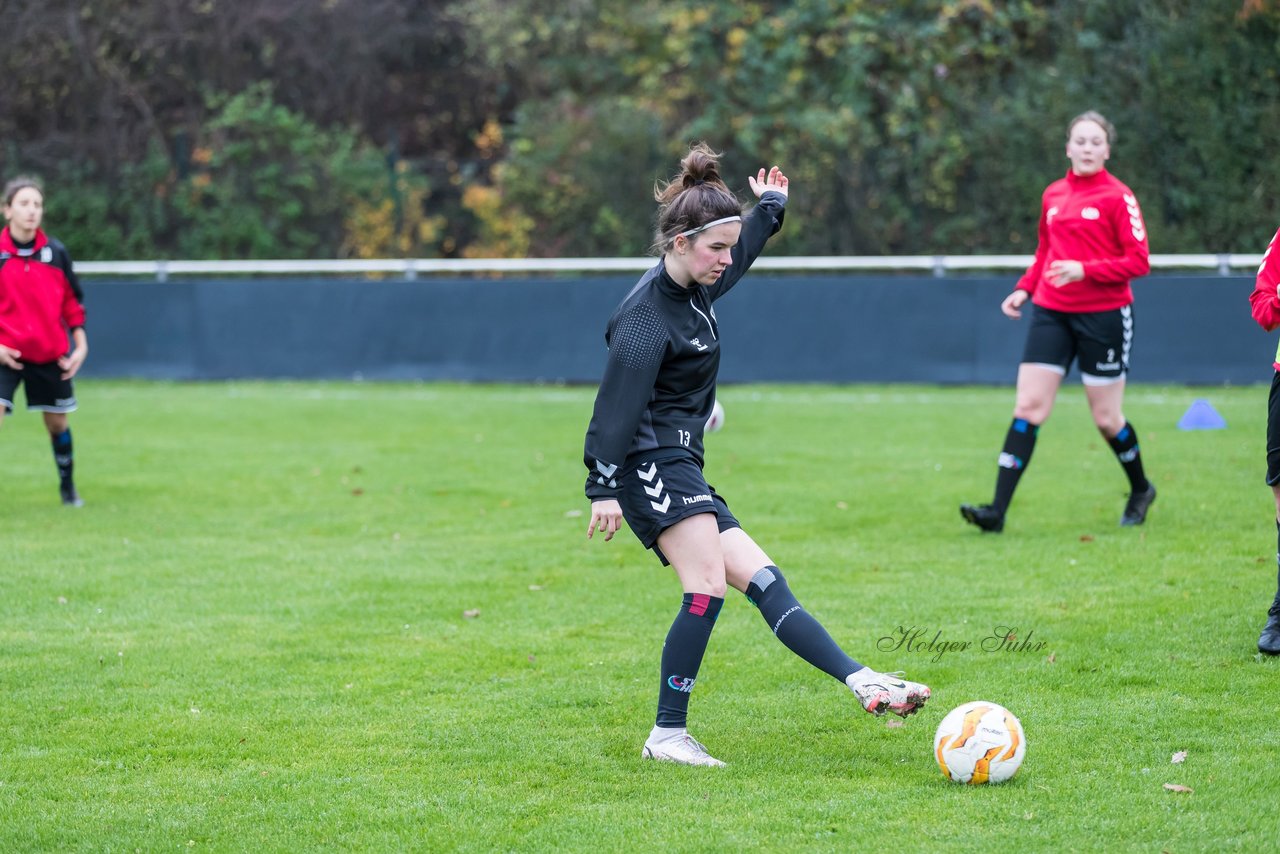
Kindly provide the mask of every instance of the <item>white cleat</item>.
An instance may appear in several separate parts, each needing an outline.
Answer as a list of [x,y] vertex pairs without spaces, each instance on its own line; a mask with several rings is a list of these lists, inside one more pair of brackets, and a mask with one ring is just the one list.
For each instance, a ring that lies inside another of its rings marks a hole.
[[931,695],[930,689],[925,685],[904,680],[901,673],[879,673],[867,667],[846,678],[846,684],[867,712],[879,717],[888,711],[903,717],[913,714],[925,705]]
[[665,730],[655,727],[642,749],[642,758],[694,766],[720,767],[726,764],[708,754],[705,747],[682,728]]

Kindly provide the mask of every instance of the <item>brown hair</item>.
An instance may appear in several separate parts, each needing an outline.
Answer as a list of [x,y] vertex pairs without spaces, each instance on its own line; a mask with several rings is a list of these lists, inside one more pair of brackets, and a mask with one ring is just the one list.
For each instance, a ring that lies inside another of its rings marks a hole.
[[1114,127],[1110,121],[1097,111],[1090,110],[1076,116],[1069,122],[1067,130],[1067,137],[1069,141],[1074,128],[1077,124],[1083,121],[1091,121],[1099,125],[1103,130],[1107,138],[1107,143],[1109,146],[1115,144],[1116,132]]
[[671,249],[675,238],[683,232],[698,228],[716,220],[741,214],[743,206],[720,178],[718,159],[720,155],[703,142],[693,145],[680,164],[680,172],[668,182],[655,184],[654,196],[659,205],[653,252],[659,256]]
[[43,199],[44,193],[43,188],[38,180],[29,176],[17,176],[6,183],[3,190],[4,204],[7,207],[11,205],[16,194],[23,189],[32,188],[38,191]]

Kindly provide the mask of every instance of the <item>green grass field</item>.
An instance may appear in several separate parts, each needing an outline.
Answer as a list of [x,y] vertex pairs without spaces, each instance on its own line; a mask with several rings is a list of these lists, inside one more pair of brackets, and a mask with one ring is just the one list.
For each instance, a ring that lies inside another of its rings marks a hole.
[[[786,652],[743,596],[730,593],[692,699],[691,729],[728,768],[700,769],[640,762],[639,748],[653,720],[660,644],[680,602],[677,582],[626,533],[610,543],[586,542],[581,449],[593,388],[289,383],[161,384],[86,381],[74,421],[83,510],[62,509],[41,419],[20,411],[0,429],[0,851],[693,851],[1008,850],[1261,851],[1275,846],[1280,662],[1260,658],[1254,645],[1276,582],[1273,500],[1263,482],[1266,389],[1130,388],[1127,408],[1160,496],[1144,529],[1118,528],[1127,483],[1090,421],[1078,385],[1063,392],[1001,536],[981,535],[958,518],[959,502],[988,500],[1013,398],[1011,389],[739,386],[722,389],[727,428],[709,438],[708,477],[788,576],[795,593],[856,659],[931,684],[932,704],[900,727],[864,714],[845,688]],[[947,709],[976,698],[1004,703],[1023,719],[1030,747],[1021,772],[1004,786],[971,788],[945,782],[931,755],[933,730]],[[881,639],[915,627],[973,647],[944,654],[878,650]],[[1230,423],[1225,431],[1179,432],[1175,423],[1195,397],[1207,397]],[[1043,648],[996,652],[979,648],[1001,626]]]

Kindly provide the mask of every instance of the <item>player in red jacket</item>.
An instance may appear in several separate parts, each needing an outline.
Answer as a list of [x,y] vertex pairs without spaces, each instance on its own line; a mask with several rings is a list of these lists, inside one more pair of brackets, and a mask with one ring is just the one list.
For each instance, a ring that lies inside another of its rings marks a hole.
[[1001,453],[993,503],[961,506],[961,516],[984,531],[1000,532],[1016,486],[1030,459],[1039,429],[1051,413],[1057,392],[1073,361],[1077,362],[1094,422],[1113,449],[1130,482],[1130,494],[1119,524],[1126,526],[1142,524],[1157,493],[1146,477],[1135,432],[1121,411],[1133,331],[1131,280],[1149,273],[1147,236],[1139,205],[1132,191],[1105,169],[1115,128],[1102,116],[1092,110],[1074,118],[1068,126],[1066,154],[1072,165],[1065,177],[1049,185],[1043,194],[1036,259],[1001,305],[1004,314],[1016,320],[1028,298],[1032,303],[1032,320],[1018,374],[1014,416]]
[[[1280,252],[1276,252],[1280,239],[1279,230],[1267,248],[1250,300],[1253,318],[1268,332],[1280,327]],[[1280,347],[1273,364],[1275,371],[1272,379],[1268,407],[1267,446],[1267,466],[1266,483],[1272,487],[1277,509],[1277,530],[1280,537]],[[1278,572],[1277,592],[1268,613],[1268,618],[1258,641],[1258,650],[1270,655],[1280,654],[1280,572]],[[1277,561],[1280,566],[1280,546],[1278,546]]]
[[72,381],[88,353],[81,291],[65,246],[42,231],[43,191],[35,180],[23,177],[10,181],[4,188],[4,215],[8,224],[0,233],[0,421],[12,410],[17,385],[24,384],[28,408],[41,411],[53,445],[53,452],[59,473],[61,499],[66,506],[83,505],[73,481],[73,445],[67,415],[77,408]]

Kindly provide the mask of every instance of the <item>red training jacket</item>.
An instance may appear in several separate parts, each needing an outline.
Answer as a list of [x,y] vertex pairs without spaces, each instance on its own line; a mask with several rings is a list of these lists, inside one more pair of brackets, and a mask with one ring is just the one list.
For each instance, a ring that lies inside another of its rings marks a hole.
[[[0,252],[8,252],[13,256],[3,262],[0,268],[0,344],[20,351],[19,361],[26,363],[53,363],[68,352],[68,330],[84,325],[85,313],[69,279],[70,261],[65,250],[38,228],[33,247],[21,256],[7,226],[0,233]],[[59,265],[59,261],[66,265],[66,271]]]
[[[1043,193],[1038,245],[1033,263],[1015,286],[1031,294],[1033,304],[1049,309],[1076,313],[1112,310],[1130,304],[1133,299],[1130,281],[1149,272],[1149,255],[1146,231],[1137,199],[1126,185],[1103,169],[1094,175],[1083,177],[1069,171],[1065,177],[1049,185]],[[1043,276],[1049,264],[1058,260],[1076,260],[1084,265],[1084,279],[1060,287],[1050,284]]]
[[[1280,260],[1280,254],[1274,251],[1280,238],[1280,231],[1277,231],[1266,251],[1258,271],[1254,289],[1249,298],[1253,318],[1268,332],[1275,330],[1280,324]],[[1275,369],[1280,371],[1280,347],[1278,347],[1274,365]]]

